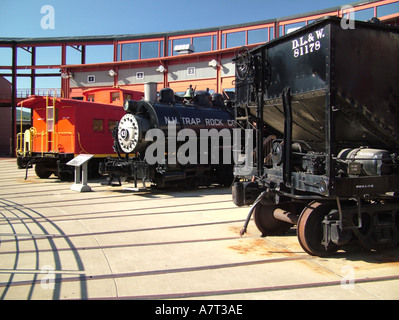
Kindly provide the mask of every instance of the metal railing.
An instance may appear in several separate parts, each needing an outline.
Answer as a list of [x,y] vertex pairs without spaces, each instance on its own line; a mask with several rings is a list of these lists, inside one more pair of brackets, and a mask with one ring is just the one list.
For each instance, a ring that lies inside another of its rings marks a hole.
[[[29,88],[21,88],[16,90],[16,97],[19,98],[26,98],[30,96],[31,95],[43,96],[56,97],[60,97],[62,96],[62,92],[61,88],[35,88],[33,93],[32,95],[32,90]],[[10,94],[10,98],[11,100],[11,96]]]

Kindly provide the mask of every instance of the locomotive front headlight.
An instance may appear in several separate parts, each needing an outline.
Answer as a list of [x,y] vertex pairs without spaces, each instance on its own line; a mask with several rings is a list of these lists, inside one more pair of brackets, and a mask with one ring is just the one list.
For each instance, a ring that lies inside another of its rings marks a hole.
[[126,100],[124,103],[123,108],[126,113],[129,107],[129,100]]
[[135,112],[137,109],[137,101],[133,100],[126,100],[124,103],[123,108],[126,113],[135,113]]

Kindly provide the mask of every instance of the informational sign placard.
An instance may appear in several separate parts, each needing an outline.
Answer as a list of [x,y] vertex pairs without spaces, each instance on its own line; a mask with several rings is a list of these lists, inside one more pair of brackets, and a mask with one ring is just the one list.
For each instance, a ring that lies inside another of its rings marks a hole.
[[86,154],[81,154],[76,157],[68,162],[67,161],[67,165],[76,167],[80,167],[81,166],[92,158],[94,157],[94,155]]
[[87,185],[88,169],[88,162],[92,157],[93,159],[94,155],[86,154],[80,154],[73,159],[68,162],[67,161],[67,165],[76,167],[75,168],[75,183],[71,186],[71,190],[81,192],[90,192],[91,190],[90,186]]

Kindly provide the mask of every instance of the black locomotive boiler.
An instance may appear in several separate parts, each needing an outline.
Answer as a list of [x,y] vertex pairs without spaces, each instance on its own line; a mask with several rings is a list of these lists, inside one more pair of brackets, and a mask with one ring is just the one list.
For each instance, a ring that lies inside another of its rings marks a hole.
[[233,178],[233,165],[231,153],[231,132],[235,124],[234,113],[229,105],[223,99],[221,94],[215,93],[211,95],[208,90],[204,91],[196,91],[190,86],[184,97],[177,96],[171,88],[165,88],[160,90],[158,98],[156,88],[153,84],[147,84],[144,100],[138,101],[129,100],[125,102],[124,109],[126,113],[120,120],[113,132],[114,140],[114,148],[118,155],[118,159],[107,159],[100,167],[100,173],[109,176],[109,185],[114,179],[123,180],[132,180],[137,188],[138,181],[142,181],[145,189],[145,183],[149,182],[158,188],[208,186],[212,184],[231,185]]
[[350,243],[356,242],[371,250],[398,245],[399,235],[399,28],[387,26],[380,23],[356,22],[353,28],[344,28],[339,18],[328,17],[250,51],[242,49],[236,58],[236,117],[241,126],[256,128],[255,163],[249,172],[243,173],[242,167],[236,166],[232,200],[239,206],[252,204],[246,223],[242,231],[244,233],[253,213],[256,226],[264,236],[283,234],[296,224],[298,241],[308,254],[321,256],[330,254]]

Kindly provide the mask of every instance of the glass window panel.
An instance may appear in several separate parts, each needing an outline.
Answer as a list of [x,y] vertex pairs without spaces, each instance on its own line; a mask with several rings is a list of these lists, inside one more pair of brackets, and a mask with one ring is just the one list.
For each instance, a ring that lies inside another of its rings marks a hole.
[[141,45],[141,53],[140,58],[143,59],[157,58],[159,53],[159,42],[157,41],[154,41],[150,42],[142,42]]
[[197,37],[193,38],[193,44],[195,51],[196,52],[200,52],[211,51],[212,49],[212,36],[204,36],[200,37]]
[[164,41],[160,41],[160,57],[164,57]]
[[137,43],[129,43],[125,44],[122,44],[122,61],[127,60],[137,60],[139,57],[139,44]]
[[239,31],[241,32],[228,33],[227,36],[227,44],[226,48],[236,47],[245,45],[245,32],[243,31]]
[[278,33],[279,31],[278,36],[282,36],[284,34],[283,31],[284,26],[279,26],[279,28]]
[[266,42],[268,41],[268,28],[261,28],[263,29],[249,30],[248,33],[248,44],[252,44]]
[[[179,39],[173,40],[173,46],[172,51],[173,49],[173,55],[177,55],[178,54],[175,50],[174,52],[174,47],[178,45],[187,44],[191,44],[191,38],[182,38],[184,39]],[[194,48],[195,50],[196,52],[196,48]]]

